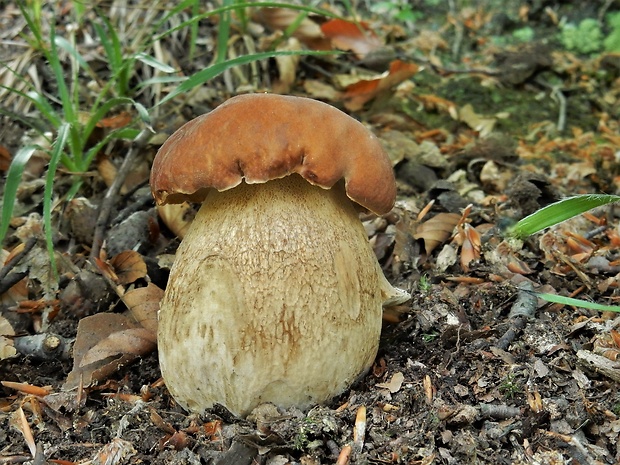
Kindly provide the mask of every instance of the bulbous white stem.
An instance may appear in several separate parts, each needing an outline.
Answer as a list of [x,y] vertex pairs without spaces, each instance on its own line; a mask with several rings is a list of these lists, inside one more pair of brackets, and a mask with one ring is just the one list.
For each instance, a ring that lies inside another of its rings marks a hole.
[[190,411],[201,412],[217,403],[240,415],[245,415],[260,403],[271,402],[283,407],[296,406],[303,408],[325,401],[343,391],[370,367],[376,355],[381,327],[382,303],[392,289],[383,276],[356,212],[340,185],[328,191],[311,185],[296,174],[282,179],[254,185],[243,184],[231,190],[209,194],[179,248],[159,314],[159,357],[162,373],[168,389],[179,404]]

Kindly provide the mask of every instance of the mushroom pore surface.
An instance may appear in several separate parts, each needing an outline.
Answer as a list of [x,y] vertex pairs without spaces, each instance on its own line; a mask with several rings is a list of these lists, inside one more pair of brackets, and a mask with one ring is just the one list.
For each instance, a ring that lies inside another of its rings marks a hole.
[[190,411],[201,412],[219,403],[237,415],[245,415],[260,403],[271,402],[279,406],[306,408],[325,401],[343,391],[371,366],[377,351],[381,327],[382,305],[388,286],[370,247],[363,227],[341,184],[329,190],[314,186],[295,174],[261,184],[242,183],[233,189],[221,192],[211,190],[179,248],[159,314],[159,356],[162,373],[169,390],[179,404]]

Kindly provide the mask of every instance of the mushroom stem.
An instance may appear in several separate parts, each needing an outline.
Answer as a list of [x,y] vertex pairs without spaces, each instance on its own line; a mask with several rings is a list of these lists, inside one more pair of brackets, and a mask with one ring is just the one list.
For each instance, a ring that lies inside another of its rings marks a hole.
[[217,403],[238,415],[245,415],[260,403],[271,402],[281,407],[296,406],[302,408],[325,401],[343,391],[371,366],[377,352],[381,327],[382,302],[390,293],[358,216],[342,185],[326,190],[310,184],[297,174],[260,184],[242,184],[231,190],[210,192],[179,248],[159,315],[159,355],[162,374],[173,397],[186,409],[201,412]]

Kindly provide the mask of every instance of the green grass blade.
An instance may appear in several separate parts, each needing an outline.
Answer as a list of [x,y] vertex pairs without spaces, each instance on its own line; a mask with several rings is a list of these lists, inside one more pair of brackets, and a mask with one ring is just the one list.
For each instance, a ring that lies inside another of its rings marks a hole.
[[72,56],[84,70],[91,74],[91,69],[89,65],[79,52],[73,46],[70,42],[63,37],[59,36],[55,36],[55,41],[57,46],[64,50]]
[[15,155],[9,167],[5,184],[2,205],[2,210],[0,218],[0,244],[2,243],[8,230],[12,216],[18,188],[20,184],[23,172],[27,163],[37,148],[33,146],[27,146],[20,149]]
[[[216,56],[215,63],[219,64],[225,62],[230,34],[231,10],[225,10],[220,15],[217,29],[216,50]],[[234,4],[234,0],[223,0],[224,6],[229,6]]]
[[52,70],[58,89],[59,97],[60,97],[64,114],[65,120],[71,124],[77,124],[77,112],[71,97],[65,78],[65,72],[58,56],[58,50],[56,45],[55,24],[51,24],[50,40],[51,49],[46,53],[46,57]]
[[549,302],[594,310],[601,311],[609,311],[616,312],[620,313],[620,307],[607,305],[599,304],[578,299],[561,296],[545,293],[535,293],[537,297],[538,297]]
[[242,56],[219,63],[213,65],[192,75],[169,94],[158,102],[155,106],[160,105],[207,82],[231,67],[247,64],[252,62],[277,56],[294,55],[330,55],[340,53],[329,51],[325,52],[321,51],[310,51],[300,50],[298,51],[277,51],[263,52]]
[[43,215],[45,236],[48,254],[49,254],[51,269],[56,280],[58,276],[55,259],[53,239],[53,232],[51,220],[52,210],[52,203],[54,180],[57,168],[68,141],[71,127],[68,123],[63,123],[59,129],[50,156],[46,178],[43,202]]
[[172,73],[176,72],[176,69],[143,52],[140,52],[135,55],[136,59],[144,63],[153,68],[165,73]]
[[[189,60],[193,61],[196,53],[198,36],[199,34],[199,23],[196,21],[190,25],[189,56]],[[200,6],[200,0],[194,0],[191,9],[191,17],[199,16]]]
[[99,16],[105,25],[105,28],[96,22],[92,23],[99,38],[106,54],[109,68],[112,74],[112,78],[116,83],[113,87],[115,88],[119,96],[126,96],[129,92],[129,84],[130,74],[132,70],[132,64],[134,61],[134,57],[125,58],[123,55],[123,46],[120,39],[113,26],[105,16]]
[[90,164],[96,155],[105,145],[114,140],[120,139],[133,140],[137,135],[140,131],[134,128],[119,128],[107,134],[103,139],[98,142],[85,153],[85,158]]
[[185,81],[187,78],[180,76],[158,76],[139,82],[135,87],[137,90],[150,87],[154,85],[161,84],[179,83]]
[[524,238],[540,231],[548,227],[553,226],[576,216],[594,208],[620,201],[620,196],[604,194],[588,194],[569,197],[545,207],[522,219],[509,230],[509,234],[519,238]]
[[[42,36],[41,29],[41,9],[36,7],[36,3],[34,4],[30,3],[29,5],[22,1],[16,1],[17,4],[31,32],[35,38],[35,44],[33,44],[38,51],[43,48],[45,43]],[[31,43],[27,38],[26,40]]]
[[[42,95],[35,91],[23,92],[13,88],[0,85],[0,87],[31,102],[44,117],[51,126],[55,129],[59,127],[62,121],[62,119],[46,99]],[[22,116],[21,119],[24,121],[28,121]],[[28,126],[35,127],[35,125],[27,124]],[[41,127],[40,125],[36,125],[37,129]],[[1,111],[7,112],[6,108]]]

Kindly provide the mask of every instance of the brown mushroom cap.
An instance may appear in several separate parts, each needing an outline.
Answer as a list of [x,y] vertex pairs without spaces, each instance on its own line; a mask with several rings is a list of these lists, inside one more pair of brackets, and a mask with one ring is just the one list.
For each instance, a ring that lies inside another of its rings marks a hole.
[[389,158],[376,137],[359,122],[330,105],[307,98],[269,94],[249,94],[232,98],[214,110],[188,122],[177,131],[163,144],[154,160],[150,183],[157,204],[180,203],[186,201],[201,202],[211,188],[223,191],[233,188],[244,180],[247,184],[262,183],[297,173],[314,185],[329,189],[340,180],[344,179],[347,195],[351,200],[376,213],[385,214],[393,207],[396,191],[392,166]]

